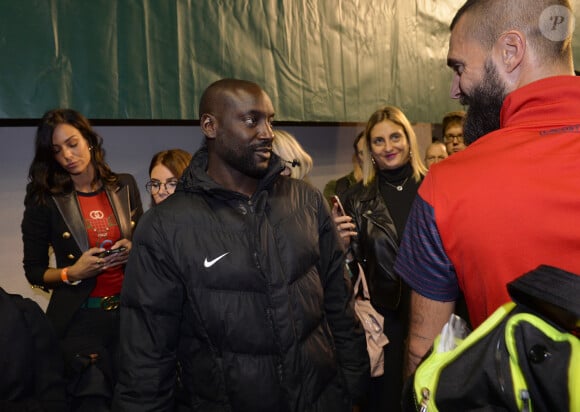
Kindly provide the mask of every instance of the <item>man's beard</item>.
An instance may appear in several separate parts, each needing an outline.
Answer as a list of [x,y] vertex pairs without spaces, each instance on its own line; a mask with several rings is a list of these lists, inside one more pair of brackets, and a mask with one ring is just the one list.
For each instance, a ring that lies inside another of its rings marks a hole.
[[223,147],[222,157],[230,166],[247,176],[256,179],[261,179],[268,173],[268,167],[258,163],[256,156],[256,149],[261,148],[267,148],[271,149],[271,143],[264,143],[262,144],[258,144],[251,146],[239,146],[235,147],[227,146]]
[[481,137],[500,128],[500,115],[503,102],[507,94],[505,88],[500,79],[496,68],[489,58],[484,65],[485,74],[482,80],[472,91],[469,95],[463,94],[460,101],[462,105],[468,105],[468,108],[463,130],[464,137],[467,144],[472,143]]

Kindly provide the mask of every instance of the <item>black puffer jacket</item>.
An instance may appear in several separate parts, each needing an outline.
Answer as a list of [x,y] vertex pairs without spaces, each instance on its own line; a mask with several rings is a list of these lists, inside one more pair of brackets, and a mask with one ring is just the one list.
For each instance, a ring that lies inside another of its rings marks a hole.
[[207,152],[202,148],[196,155],[174,195],[145,214],[135,236],[123,287],[121,321],[122,368],[116,393],[115,411],[173,411],[175,398],[180,410],[215,411],[350,411],[351,396],[360,396],[369,373],[364,333],[357,328],[351,305],[351,291],[344,271],[343,254],[338,245],[336,232],[321,194],[304,182],[279,176],[282,166],[277,157],[252,198],[226,190],[215,184],[206,174]]

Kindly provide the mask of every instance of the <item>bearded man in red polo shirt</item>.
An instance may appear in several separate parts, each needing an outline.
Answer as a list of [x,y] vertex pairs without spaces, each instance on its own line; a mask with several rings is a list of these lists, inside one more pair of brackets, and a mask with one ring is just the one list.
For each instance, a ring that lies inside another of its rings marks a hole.
[[469,106],[463,133],[470,144],[467,149],[432,167],[421,186],[407,225],[395,268],[412,289],[411,323],[408,342],[407,373],[412,372],[452,313],[460,289],[464,293],[473,326],[477,326],[502,304],[510,300],[505,287],[508,282],[542,264],[552,265],[574,273],[580,273],[580,117],[580,78],[574,77],[571,42],[574,17],[568,0],[468,0],[452,21],[447,65],[455,72],[450,96]]

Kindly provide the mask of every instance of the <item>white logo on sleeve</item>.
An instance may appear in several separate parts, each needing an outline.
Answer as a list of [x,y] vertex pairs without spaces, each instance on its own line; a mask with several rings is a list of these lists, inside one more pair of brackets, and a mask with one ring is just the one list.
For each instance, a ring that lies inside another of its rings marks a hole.
[[207,268],[211,267],[221,259],[230,253],[231,252],[227,252],[210,261],[208,261],[207,257],[205,258],[204,263],[204,267]]

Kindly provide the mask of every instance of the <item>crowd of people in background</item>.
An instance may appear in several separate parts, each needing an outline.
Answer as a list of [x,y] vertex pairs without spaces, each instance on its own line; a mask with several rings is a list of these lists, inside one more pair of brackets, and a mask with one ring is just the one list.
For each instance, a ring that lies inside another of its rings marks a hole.
[[[389,105],[377,107],[353,141],[352,170],[317,191],[308,180],[315,162],[291,133],[273,127],[275,109],[267,92],[251,80],[221,79],[207,86],[200,99],[199,120],[205,142],[193,155],[177,147],[153,154],[145,187],[151,198],[150,208],[144,213],[138,185],[132,174],[115,172],[106,164],[103,140],[83,114],[69,108],[46,111],[37,129],[21,224],[25,275],[32,286],[52,293],[45,315],[34,302],[0,292],[4,330],[9,327],[22,345],[14,345],[14,361],[27,366],[0,378],[1,410],[90,411],[401,411],[403,384],[426,355],[452,313],[457,313],[477,327],[509,298],[505,284],[539,265],[549,264],[580,274],[579,236],[569,229],[580,226],[580,179],[578,127],[580,116],[580,85],[573,72],[569,30],[552,40],[534,28],[551,1],[468,0],[452,20],[447,63],[454,73],[451,94],[469,109],[443,114],[441,131],[422,153],[413,126],[401,108]],[[384,374],[371,378],[364,330],[352,307],[360,291],[352,289],[360,268],[366,276],[371,305],[385,319],[381,327],[390,342],[383,347]],[[562,0],[557,3],[570,11],[569,2]]]

